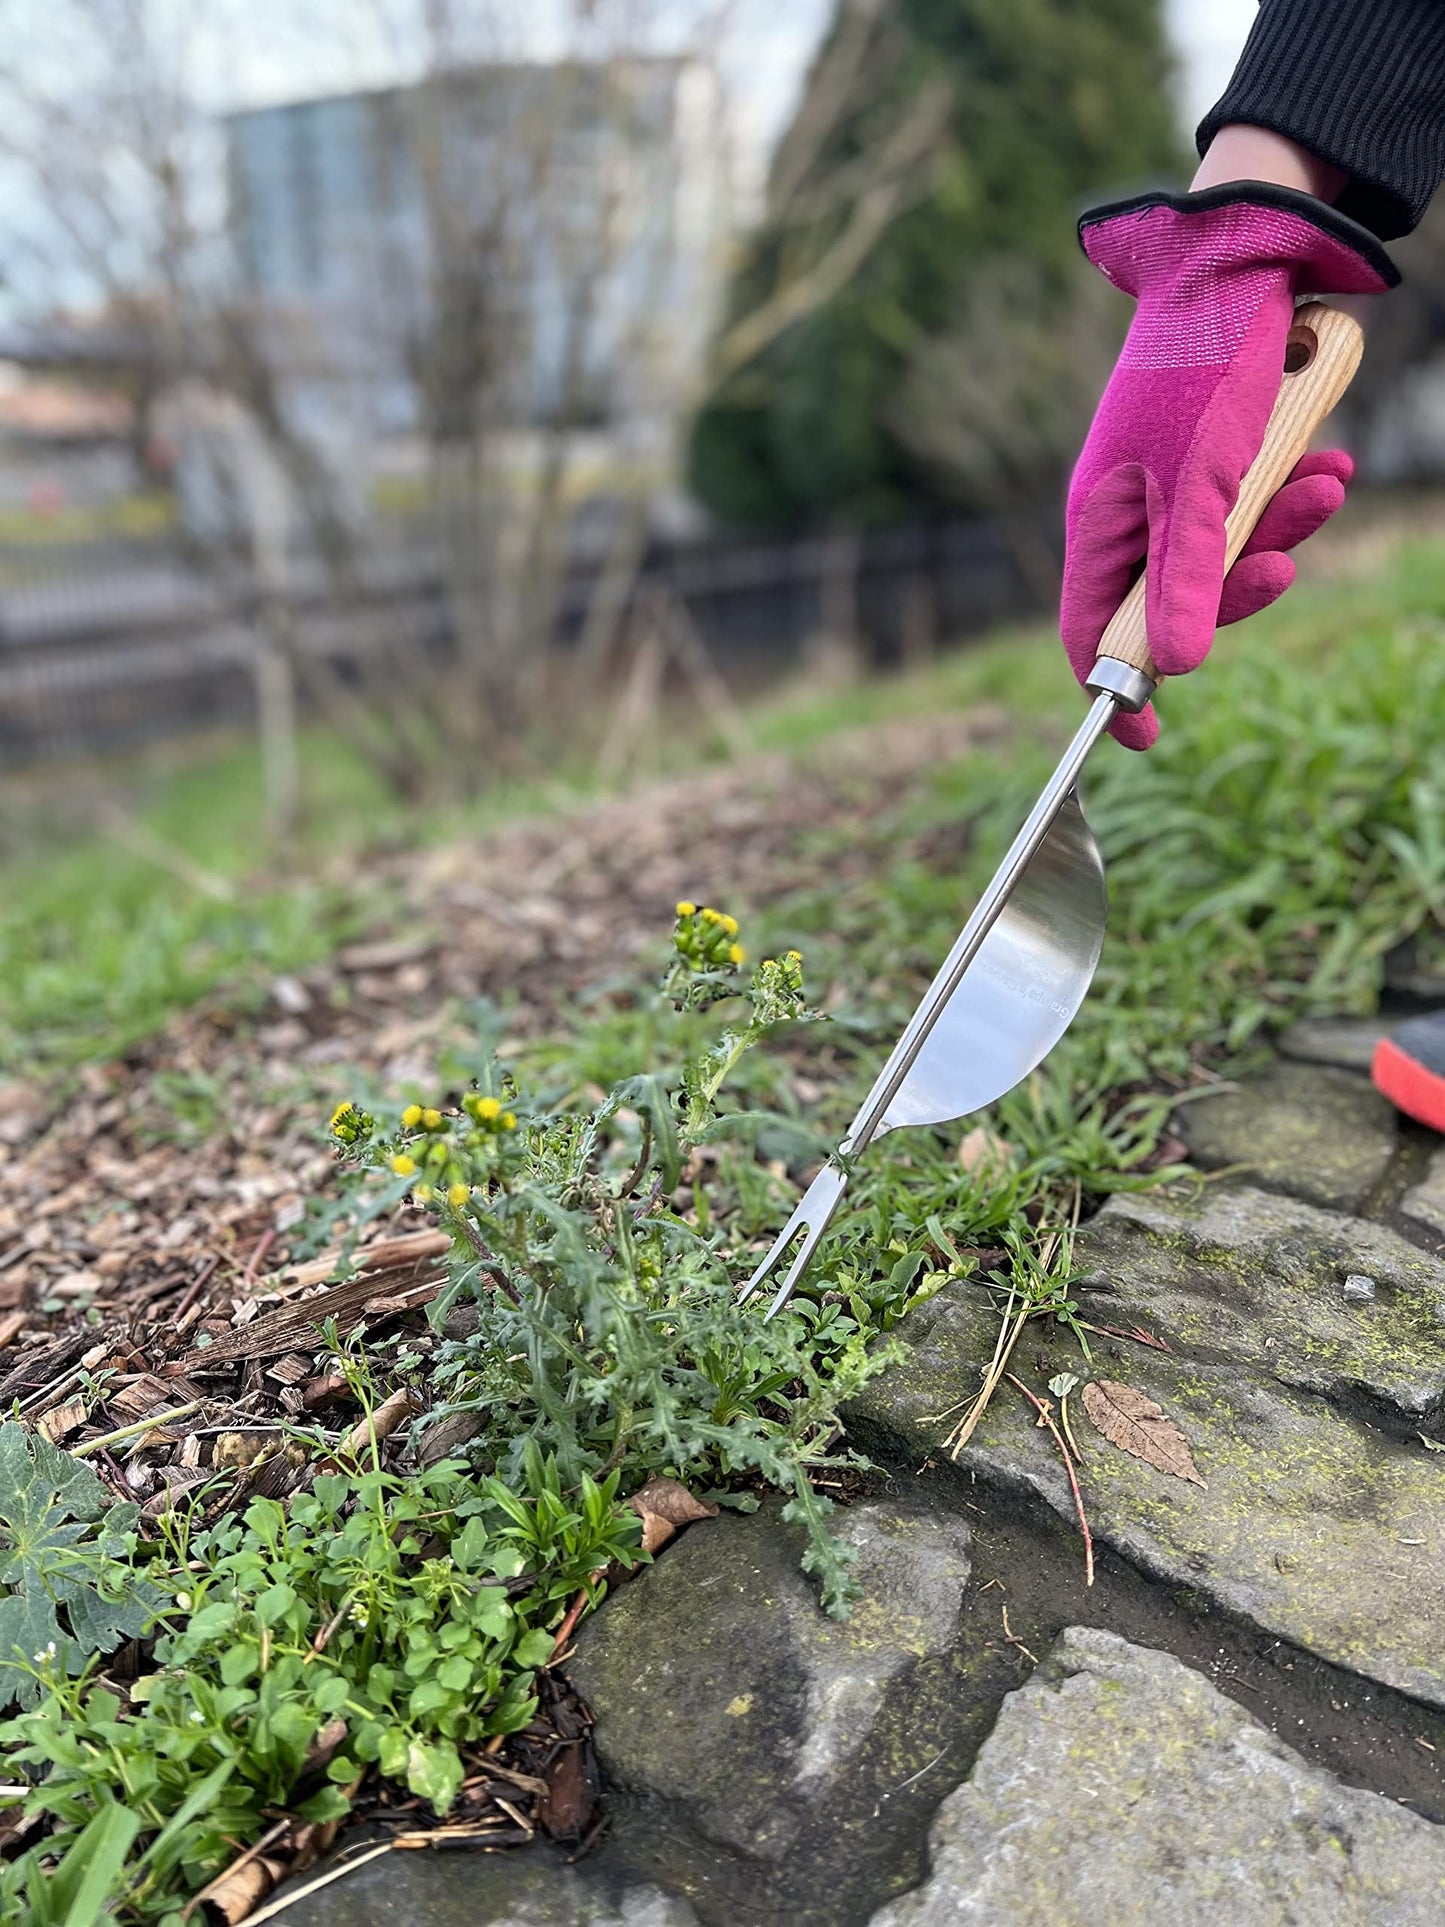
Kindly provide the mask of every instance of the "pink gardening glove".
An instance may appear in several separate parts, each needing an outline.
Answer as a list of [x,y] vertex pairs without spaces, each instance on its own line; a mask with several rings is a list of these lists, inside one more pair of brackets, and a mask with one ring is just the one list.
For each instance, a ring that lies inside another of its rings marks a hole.
[[[1138,299],[1134,320],[1076,467],[1069,494],[1060,631],[1078,681],[1090,673],[1101,637],[1147,553],[1146,621],[1154,662],[1168,677],[1194,670],[1209,652],[1216,626],[1252,614],[1284,592],[1295,572],[1285,552],[1318,528],[1341,503],[1352,464],[1341,452],[1305,457],[1277,495],[1224,583],[1224,521],[1257,452],[1278,390],[1296,295],[1383,291],[1399,278],[1374,236],[1321,202],[1291,190],[1246,183],[1183,196],[1155,195],[1091,212],[1079,225],[1084,250],[1111,281]],[[1159,733],[1152,705],[1137,715],[1120,714],[1112,733],[1130,748],[1147,749]]]

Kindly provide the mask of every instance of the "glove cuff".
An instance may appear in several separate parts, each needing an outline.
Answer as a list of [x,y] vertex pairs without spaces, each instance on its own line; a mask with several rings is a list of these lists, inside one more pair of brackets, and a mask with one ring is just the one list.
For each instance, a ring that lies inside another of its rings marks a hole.
[[1088,210],[1079,220],[1079,241],[1089,259],[1118,287],[1137,297],[1162,273],[1170,277],[1187,260],[1201,256],[1225,271],[1237,267],[1277,267],[1288,271],[1294,294],[1381,293],[1399,284],[1400,274],[1379,241],[1368,229],[1307,193],[1266,182],[1228,183],[1194,193],[1153,192]]

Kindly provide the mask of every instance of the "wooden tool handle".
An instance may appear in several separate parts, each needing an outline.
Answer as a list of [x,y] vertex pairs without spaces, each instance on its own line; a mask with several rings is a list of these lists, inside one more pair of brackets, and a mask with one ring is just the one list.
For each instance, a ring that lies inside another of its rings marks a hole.
[[[1306,450],[1316,428],[1329,415],[1351,382],[1362,354],[1363,336],[1358,322],[1341,310],[1317,302],[1298,308],[1287,341],[1285,368],[1259,453],[1243,479],[1236,503],[1226,521],[1225,570],[1234,563],[1269,503]],[[1151,658],[1145,624],[1145,578],[1141,575],[1117,610],[1103,636],[1098,653],[1125,662],[1158,681],[1160,677]]]

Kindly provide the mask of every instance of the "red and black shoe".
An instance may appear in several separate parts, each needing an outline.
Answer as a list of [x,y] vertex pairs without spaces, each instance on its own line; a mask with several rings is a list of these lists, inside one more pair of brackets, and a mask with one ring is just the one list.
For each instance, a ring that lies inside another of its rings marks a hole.
[[1445,1135],[1445,1011],[1437,1011],[1406,1021],[1377,1044],[1372,1064],[1372,1079],[1377,1088],[1404,1114]]

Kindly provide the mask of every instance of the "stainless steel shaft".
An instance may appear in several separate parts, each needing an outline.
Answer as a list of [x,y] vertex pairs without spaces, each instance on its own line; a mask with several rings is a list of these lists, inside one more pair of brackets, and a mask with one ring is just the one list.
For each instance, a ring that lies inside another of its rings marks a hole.
[[868,1146],[943,1011],[1007,903],[1022,872],[1033,857],[1077,781],[1088,757],[1121,706],[1118,697],[1107,691],[1098,696],[905,1029],[849,1127],[838,1149],[844,1156],[860,1152]]

